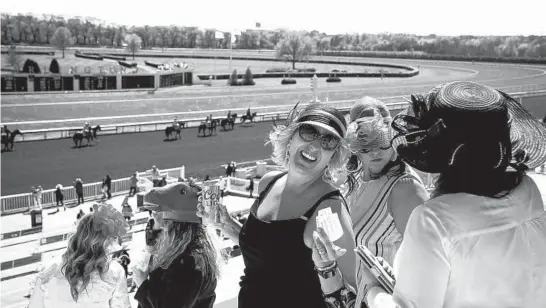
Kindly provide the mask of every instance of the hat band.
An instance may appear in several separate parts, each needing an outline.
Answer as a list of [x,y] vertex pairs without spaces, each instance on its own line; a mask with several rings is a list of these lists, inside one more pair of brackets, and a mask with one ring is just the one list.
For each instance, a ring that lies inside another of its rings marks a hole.
[[315,110],[310,113],[306,114],[299,117],[296,122],[299,123],[308,121],[321,123],[329,126],[333,128],[342,138],[345,137],[345,127],[340,120],[336,117],[327,112],[320,110]]

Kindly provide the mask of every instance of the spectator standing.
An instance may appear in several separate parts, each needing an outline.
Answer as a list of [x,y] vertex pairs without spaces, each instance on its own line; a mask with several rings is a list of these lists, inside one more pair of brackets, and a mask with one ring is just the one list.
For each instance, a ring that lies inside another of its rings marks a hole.
[[109,175],[106,175],[106,177],[103,181],[103,188],[105,188],[108,200],[109,198],[110,200],[112,196],[111,193],[111,179]]
[[228,164],[226,166],[226,175],[227,177],[231,176],[233,168],[232,166],[232,162],[228,162]]
[[55,194],[57,210],[56,209],[55,213],[59,212],[59,204],[60,204],[64,207],[64,211],[66,211],[66,207],[64,204],[64,196],[62,192],[63,185],[59,184],[56,187]]
[[77,205],[84,204],[83,183],[81,179],[82,178],[77,178],[75,182],[74,183],[74,187],[76,191],[77,197]]
[[159,187],[160,181],[160,172],[156,166],[154,165],[152,168],[152,175],[151,175],[154,188],[155,187]]
[[249,187],[248,185],[247,191],[248,191],[250,195],[250,196],[248,197],[253,198],[252,191],[253,193],[254,187],[254,182],[252,177],[247,178],[250,180]]
[[223,198],[225,193],[226,185],[225,179],[221,176],[219,178],[219,182],[218,182],[220,187],[221,197]]
[[41,199],[41,197],[43,189],[41,186],[33,186],[32,189],[33,207],[42,210]]
[[[133,210],[131,206],[129,205],[128,200],[129,196],[126,196],[123,201],[122,204],[122,213],[126,221],[129,222],[131,218],[133,215]],[[130,224],[129,226],[130,230],[132,227]]]
[[133,196],[137,193],[138,177],[138,172],[136,172],[131,176],[130,181],[130,187],[129,196]]

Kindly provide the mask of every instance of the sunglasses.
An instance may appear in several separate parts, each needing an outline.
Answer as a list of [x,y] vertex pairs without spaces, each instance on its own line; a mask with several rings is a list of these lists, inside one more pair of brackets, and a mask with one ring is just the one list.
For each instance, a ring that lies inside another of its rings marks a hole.
[[384,151],[390,149],[390,147],[381,147],[379,148],[363,149],[355,150],[354,153],[360,153],[367,154],[373,152],[377,152]]
[[335,150],[338,146],[340,142],[340,138],[329,133],[321,134],[317,128],[311,125],[307,124],[302,124],[299,128],[299,135],[302,140],[306,142],[312,142],[320,138],[321,146],[324,150],[331,151]]

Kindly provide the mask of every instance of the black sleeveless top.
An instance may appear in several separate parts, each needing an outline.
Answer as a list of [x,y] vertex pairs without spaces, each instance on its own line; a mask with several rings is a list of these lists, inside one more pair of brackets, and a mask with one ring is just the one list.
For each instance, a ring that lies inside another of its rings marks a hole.
[[264,221],[257,218],[257,209],[276,181],[287,173],[281,173],[274,178],[260,195],[251,208],[247,221],[243,226],[239,236],[239,242],[245,266],[244,275],[241,279],[238,303],[239,308],[286,308],[315,307],[326,308],[318,276],[314,269],[314,264],[312,260],[312,250],[304,244],[303,236],[306,224],[322,201],[337,196],[341,196],[339,191],[333,191],[323,196],[300,218],[284,220]]

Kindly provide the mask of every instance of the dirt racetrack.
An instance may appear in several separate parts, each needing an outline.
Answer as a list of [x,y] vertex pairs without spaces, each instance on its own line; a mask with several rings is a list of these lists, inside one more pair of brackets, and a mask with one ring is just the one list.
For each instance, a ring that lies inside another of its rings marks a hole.
[[[197,137],[197,129],[193,128],[182,130],[182,139],[175,141],[164,141],[164,131],[145,133],[102,136],[99,143],[90,147],[74,148],[72,140],[67,139],[17,143],[15,151],[2,153],[1,180],[1,195],[6,195],[27,192],[32,185],[40,185],[49,190],[59,183],[65,186],[70,186],[76,177],[81,177],[85,183],[100,181],[108,173],[113,179],[130,176],[133,171],[145,171],[155,164],[160,168],[171,168],[186,165],[186,176],[221,175],[223,171],[221,165],[233,160],[238,162],[251,161],[268,158],[271,153],[271,145],[265,145],[266,137],[272,126],[271,121],[242,126],[238,124],[233,131],[219,131],[211,137]],[[542,118],[546,113],[546,96],[523,99],[523,104],[538,118]]]

